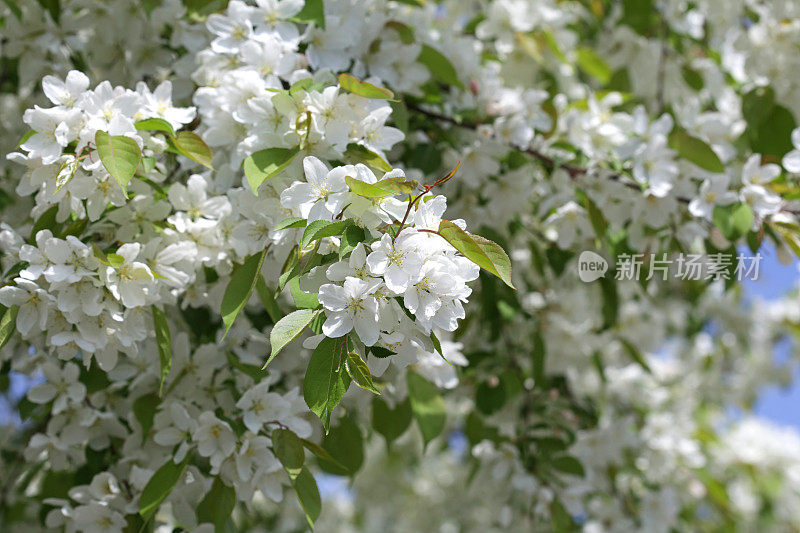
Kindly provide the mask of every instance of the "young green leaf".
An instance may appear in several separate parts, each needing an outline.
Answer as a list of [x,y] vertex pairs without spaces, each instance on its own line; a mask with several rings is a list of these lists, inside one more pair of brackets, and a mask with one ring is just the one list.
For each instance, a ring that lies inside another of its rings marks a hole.
[[359,144],[351,143],[348,144],[344,155],[351,163],[363,163],[377,170],[384,172],[388,172],[392,170],[392,166],[384,159],[379,155],[367,148]]
[[492,241],[476,235],[468,233],[452,222],[446,220],[442,220],[439,227],[438,233],[468,259],[498,277],[510,287],[514,288],[511,278],[511,266],[509,257],[501,247]]
[[300,217],[287,217],[276,224],[274,230],[276,231],[284,229],[301,228],[307,226],[307,220]]
[[178,151],[183,155],[208,168],[213,170],[213,155],[210,149],[200,136],[191,131],[181,131],[175,136],[174,144]]
[[341,73],[338,79],[340,87],[352,93],[366,98],[375,99],[388,100],[395,101],[394,94],[391,90],[381,87],[376,86],[370,83],[361,81],[347,73]]
[[392,195],[401,194],[412,194],[418,185],[418,182],[401,178],[390,178],[384,179],[372,184],[347,176],[346,175],[345,180],[348,186],[353,193],[366,198],[381,198]]
[[161,395],[164,383],[171,367],[171,356],[172,352],[170,331],[166,316],[158,307],[152,305],[152,311],[158,352],[160,365],[160,378],[159,395]]
[[182,475],[190,457],[188,454],[185,459],[180,463],[176,464],[171,457],[155,472],[146,485],[143,490],[139,500],[139,514],[147,521],[158,509],[163,501],[167,498]]
[[141,130],[147,130],[166,132],[170,137],[174,138],[176,134],[174,129],[170,123],[162,118],[154,117],[138,121],[135,124],[136,129]]
[[683,131],[675,131],[669,135],[668,140],[669,147],[678,152],[681,157],[706,170],[717,173],[722,173],[725,169],[719,158],[709,145],[700,139],[694,137]]
[[275,325],[270,333],[271,353],[263,368],[265,368],[280,351],[288,344],[299,336],[312,321],[322,310],[300,309],[289,314],[279,320]]
[[714,223],[726,239],[733,242],[746,234],[752,225],[754,215],[748,204],[744,203],[737,203],[725,206],[715,206],[713,212],[712,218]]
[[303,249],[315,241],[324,238],[339,235],[353,222],[350,219],[332,222],[324,220],[317,220],[306,226],[300,241],[300,248]]
[[308,24],[312,23],[321,29],[325,29],[325,20],[323,0],[306,0],[303,9],[294,16],[290,20],[294,22],[304,23]]
[[581,463],[574,457],[566,455],[561,456],[553,457],[550,461],[551,464],[555,469],[568,474],[580,477],[585,477],[585,471]]
[[306,466],[304,466],[297,477],[293,480],[292,485],[295,490],[306,517],[308,523],[312,530],[315,522],[319,516],[321,511],[321,501],[318,488],[315,479]]
[[434,79],[442,83],[464,89],[463,83],[459,80],[457,72],[450,61],[439,51],[427,45],[423,44],[419,55],[417,61],[427,67]]
[[267,251],[263,250],[262,252],[249,256],[242,265],[237,266],[234,270],[224,293],[221,308],[221,312],[225,328],[225,336],[238,315],[243,309],[249,300],[255,286],[260,275],[260,271]]
[[153,421],[157,408],[160,403],[160,399],[156,393],[150,393],[138,397],[133,403],[132,408],[136,419],[142,427],[142,438],[144,441],[153,425]]
[[275,455],[283,465],[292,480],[293,480],[299,475],[305,460],[305,454],[303,444],[299,437],[293,432],[286,429],[279,428],[272,431],[271,437],[273,448]]
[[387,445],[391,445],[391,443],[405,432],[411,423],[412,413],[410,402],[407,400],[391,409],[382,399],[375,397],[372,402],[372,427],[386,439]]
[[263,182],[274,177],[288,167],[299,152],[299,147],[293,148],[270,148],[259,151],[252,154],[245,159],[243,163],[244,172],[248,182],[254,194],[258,196],[258,190]]
[[375,387],[370,370],[364,360],[355,352],[349,352],[345,364],[348,373],[355,384],[359,387],[379,395],[382,393]]
[[[386,22],[385,27],[390,28],[396,31],[401,41],[405,44],[410,44],[415,41],[414,30],[407,25],[398,21],[393,20]],[[418,5],[423,5],[421,4],[415,4]]]
[[17,145],[18,148],[34,135],[37,133],[35,130],[29,130],[21,137]]
[[576,62],[578,67],[585,73],[604,85],[610,81],[612,74],[611,69],[601,57],[592,49],[588,47],[580,46],[576,48]]
[[394,194],[391,190],[387,190],[379,187],[375,184],[371,184],[346,175],[345,180],[351,192],[357,195],[367,198],[382,198]]
[[347,339],[325,337],[313,352],[307,368],[303,385],[303,392],[306,403],[313,412],[321,419],[326,433],[330,430],[331,413],[344,395],[350,384],[350,378],[344,368],[344,360],[347,355]]
[[291,295],[296,305],[300,309],[317,309],[320,305],[317,293],[310,293],[303,291],[300,287],[300,277],[295,277],[290,280],[288,284],[289,286]]
[[5,309],[2,305],[3,311],[2,318],[0,318],[0,349],[2,349],[8,342],[16,329],[16,321],[19,310],[19,305],[15,305]]
[[342,235],[340,243],[339,256],[340,260],[355,248],[358,244],[366,239],[365,230],[355,225],[350,225],[345,230]]
[[435,385],[414,372],[408,371],[407,376],[408,394],[413,415],[422,433],[425,445],[439,435],[444,428],[446,420],[446,414],[444,401]]
[[112,136],[103,131],[97,131],[95,137],[95,144],[98,155],[104,167],[118,183],[125,193],[128,184],[134,175],[141,159],[141,150],[135,140],[124,136]]
[[209,491],[202,500],[197,508],[197,519],[198,523],[213,523],[216,531],[221,531],[225,523],[230,516],[234,508],[236,501],[236,493],[235,488],[225,485],[218,476],[216,477]]

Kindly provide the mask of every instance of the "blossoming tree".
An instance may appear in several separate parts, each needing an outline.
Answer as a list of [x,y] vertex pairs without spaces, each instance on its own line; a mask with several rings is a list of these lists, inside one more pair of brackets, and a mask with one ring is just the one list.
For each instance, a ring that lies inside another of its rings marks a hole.
[[772,352],[800,328],[800,307],[792,296],[766,304],[745,298],[743,278],[757,276],[759,256],[771,253],[790,263],[800,252],[800,103],[796,70],[800,9],[790,1],[721,0],[396,0],[109,0],[5,0],[0,7],[0,146],[7,157],[0,167],[0,383],[5,409],[0,442],[0,529],[86,531],[554,531],[793,530],[800,527],[800,436],[748,414],[763,387],[788,381],[795,362],[776,362]]

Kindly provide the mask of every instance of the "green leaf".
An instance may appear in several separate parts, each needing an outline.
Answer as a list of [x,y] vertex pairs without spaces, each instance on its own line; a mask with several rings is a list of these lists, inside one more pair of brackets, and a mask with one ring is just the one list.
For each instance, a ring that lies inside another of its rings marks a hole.
[[355,352],[348,353],[345,366],[348,373],[355,384],[359,387],[379,395],[382,393],[375,387],[370,371],[364,360]]
[[161,5],[161,0],[142,0],[141,4],[143,9],[148,16],[151,15],[152,11]]
[[299,147],[293,148],[270,148],[256,152],[247,157],[243,163],[244,172],[248,182],[254,194],[258,196],[258,190],[263,182],[274,177],[287,168],[295,158],[299,151]]
[[289,20],[296,22],[309,24],[312,23],[321,29],[325,29],[325,20],[323,0],[306,0],[303,8],[293,17]]
[[400,194],[411,194],[417,187],[419,183],[414,180],[406,180],[402,178],[390,178],[384,179],[372,184],[347,176],[346,175],[345,180],[348,186],[353,193],[366,198],[382,198],[388,196]]
[[307,220],[300,217],[288,217],[277,223],[274,229],[276,231],[286,229],[299,228],[306,227],[307,223]]
[[23,144],[35,134],[37,133],[37,132],[33,130],[29,130],[21,137],[17,145],[18,148]]
[[154,117],[138,121],[134,124],[137,130],[147,130],[166,132],[170,137],[174,138],[176,134],[174,129],[168,121],[162,118]]
[[612,71],[602,58],[592,49],[588,47],[580,46],[576,48],[576,62],[578,67],[585,73],[595,79],[603,85],[607,84],[610,80],[612,75]]
[[197,520],[198,524],[207,523],[213,523],[216,531],[221,531],[225,523],[231,515],[236,502],[236,492],[234,487],[230,487],[224,484],[219,477],[215,477],[214,481],[209,491],[205,496],[197,508]]
[[296,305],[300,309],[315,309],[321,306],[320,305],[317,293],[307,293],[300,288],[300,277],[296,277],[291,279],[288,283],[292,297]]
[[[151,156],[144,156],[141,162],[144,172],[147,173],[151,172],[155,168],[156,162],[156,158]],[[160,185],[151,182],[151,186],[158,186],[160,189]],[[163,187],[160,192],[163,194]]]
[[408,371],[407,375],[408,395],[410,401],[412,413],[421,431],[425,446],[442,432],[445,426],[446,414],[444,401],[435,385],[414,372]]
[[221,313],[225,327],[224,339],[238,315],[242,311],[249,300],[252,293],[260,276],[260,272],[266,253],[266,249],[261,252],[248,257],[243,264],[236,267],[233,272],[224,294],[221,307]]
[[235,355],[231,352],[227,352],[226,355],[227,360],[230,365],[253,379],[255,383],[259,383],[263,378],[269,375],[267,371],[258,367],[259,366],[244,363]]
[[653,26],[659,22],[658,10],[654,5],[654,0],[622,0],[623,12],[621,22],[631,27],[638,33],[642,35],[651,36],[650,33]]
[[427,67],[434,79],[442,83],[458,87],[464,89],[464,84],[460,81],[456,70],[451,63],[442,53],[428,45],[423,44],[419,55],[417,61]]
[[744,203],[736,203],[725,206],[715,205],[712,216],[713,222],[727,240],[734,242],[743,236],[749,231],[753,221],[754,216],[752,211],[748,204]]
[[439,227],[438,233],[468,259],[498,277],[510,287],[514,288],[511,278],[511,266],[509,257],[501,247],[494,242],[474,234],[469,234],[452,222],[446,220],[442,220]]
[[608,277],[601,277],[598,281],[600,287],[603,300],[601,310],[603,320],[602,331],[610,328],[616,323],[619,312],[619,296],[616,282]]
[[355,77],[347,73],[343,73],[339,75],[338,81],[341,88],[352,93],[366,98],[396,101],[394,97],[394,93],[390,90],[385,88],[376,86],[370,83],[361,81]]
[[16,329],[16,321],[19,310],[19,305],[15,305],[8,308],[3,307],[5,306],[0,306],[3,310],[2,318],[0,318],[0,349],[2,349],[9,341]]
[[139,514],[147,521],[158,509],[162,503],[169,495],[181,477],[191,455],[187,455],[185,459],[180,463],[176,465],[171,457],[155,472],[146,485],[143,490],[139,500]]
[[58,232],[59,224],[56,219],[58,211],[58,205],[54,205],[46,210],[34,223],[33,227],[32,227],[29,239],[29,243],[33,244],[39,231],[49,229],[55,236]]
[[790,110],[780,105],[775,105],[762,123],[757,128],[748,128],[747,132],[750,138],[751,149],[765,156],[772,156],[768,159],[773,162],[779,162],[783,156],[794,148],[791,141],[791,133],[797,126],[794,116]]
[[379,155],[360,144],[351,143],[348,144],[344,155],[351,163],[363,163],[377,170],[384,172],[388,172],[392,170],[392,166]]
[[14,0],[4,0],[4,2],[15,17],[18,21],[22,21],[22,14],[21,10]]
[[300,439],[305,448],[312,452],[317,458],[333,464],[335,466],[345,471],[347,471],[346,467],[333,458],[329,452],[323,448],[312,441],[305,439]]
[[375,397],[372,402],[372,427],[386,439],[387,445],[389,445],[406,431],[411,422],[412,416],[412,412],[410,402],[406,400],[392,409],[382,399]]
[[124,136],[110,136],[107,132],[97,131],[95,137],[96,150],[103,165],[108,172],[119,184],[125,193],[127,185],[135,174],[141,159],[141,151],[135,140]]
[[479,411],[486,415],[490,415],[501,409],[507,400],[504,383],[495,378],[494,380],[484,381],[476,388],[475,397],[475,404]]
[[142,427],[142,437],[144,442],[148,433],[153,425],[153,421],[157,408],[160,403],[160,399],[158,395],[154,393],[139,396],[133,403],[132,408],[136,419]]
[[681,72],[684,80],[693,90],[698,91],[702,90],[704,83],[701,73],[693,69],[687,65],[685,65],[681,68]]
[[410,44],[414,42],[415,38],[413,29],[407,25],[401,22],[395,20],[391,20],[387,22],[384,27],[394,29],[397,33],[401,41],[405,44]]
[[669,147],[676,151],[683,158],[702,168],[711,172],[720,173],[724,172],[724,167],[719,158],[709,145],[700,139],[694,137],[683,131],[675,131],[669,135]]
[[37,0],[41,7],[47,11],[51,16],[54,22],[58,25],[59,23],[61,9],[59,0]]
[[649,366],[644,357],[638,349],[630,342],[623,338],[619,339],[629,356],[644,369],[647,373],[652,373],[652,370]]
[[152,306],[153,319],[160,365],[160,380],[159,395],[161,395],[164,383],[171,367],[171,358],[172,352],[170,331],[166,316],[159,308]]
[[213,156],[212,152],[202,138],[193,132],[187,131],[182,131],[177,133],[173,143],[178,152],[185,156],[206,167],[213,170]]
[[304,512],[309,526],[313,529],[314,524],[321,512],[321,500],[315,479],[307,467],[303,467],[300,473],[292,483]]
[[345,230],[342,235],[340,242],[339,255],[340,260],[346,256],[350,252],[361,242],[362,242],[366,239],[365,230],[355,225],[350,225]]
[[210,14],[217,13],[224,11],[228,4],[228,0],[183,0],[183,3],[186,8],[187,14],[190,17],[196,20],[205,20]]
[[364,461],[364,442],[361,430],[355,419],[351,416],[344,416],[338,422],[323,439],[322,446],[335,461],[330,461],[323,459],[319,460],[320,469],[332,474],[353,476],[361,467]]
[[774,91],[770,86],[754,88],[742,97],[742,114],[748,125],[744,135],[749,141],[751,149],[755,152],[761,153],[765,159],[771,162],[779,162],[784,155],[793,148],[791,141],[791,132],[796,126],[796,122],[791,112],[781,105],[776,105]]
[[304,446],[300,438],[293,432],[286,429],[279,428],[272,431],[271,436],[272,444],[275,455],[283,465],[292,480],[296,479],[303,467],[305,460]]
[[569,514],[558,499],[553,499],[550,504],[550,515],[554,533],[564,533],[576,531],[577,529],[574,522]]
[[585,477],[585,471],[581,463],[574,457],[566,455],[553,457],[550,461],[553,468],[562,472],[579,477]]
[[275,292],[266,283],[262,275],[258,277],[256,284],[256,290],[260,299],[273,323],[276,323],[284,316],[275,299]]
[[324,220],[317,220],[306,226],[300,241],[300,248],[303,249],[307,247],[315,241],[324,238],[339,235],[343,232],[346,227],[353,223],[350,219],[332,222]]
[[345,180],[352,193],[367,198],[381,198],[395,194],[394,192],[380,188],[375,185],[347,176],[346,175]]
[[331,413],[341,400],[350,384],[350,379],[345,370],[343,364],[348,352],[347,347],[348,342],[347,338],[333,338],[325,337],[313,352],[306,371],[303,386],[304,399],[309,407],[321,420],[326,433],[330,430]]
[[272,360],[285,346],[298,337],[322,310],[301,309],[293,312],[280,319],[275,325],[270,333],[270,339],[271,353],[263,368],[265,368]]

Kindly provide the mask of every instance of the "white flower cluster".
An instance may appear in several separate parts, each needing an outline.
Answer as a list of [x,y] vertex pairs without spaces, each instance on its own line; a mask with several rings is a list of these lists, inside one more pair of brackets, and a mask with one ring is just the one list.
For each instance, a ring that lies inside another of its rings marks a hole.
[[[249,7],[239,0],[233,0],[225,14],[214,14],[207,22],[208,29],[216,36],[209,49],[199,54],[200,66],[193,76],[200,87],[193,96],[205,125],[203,135],[208,144],[227,155],[231,170],[238,168],[244,158],[264,147],[294,147],[302,144],[307,152],[329,160],[342,158],[351,143],[359,144],[380,155],[404,138],[402,132],[385,124],[391,112],[391,106],[385,101],[368,99],[342,91],[329,71],[310,72],[303,67],[304,58],[298,50],[302,41],[313,41],[316,28],[301,36],[295,23],[285,22],[303,6],[297,2],[264,2]],[[331,22],[329,31],[338,31],[346,41],[353,35],[346,26]],[[325,45],[325,54],[338,58],[347,57]],[[309,61],[313,61],[314,44],[309,44],[307,52]],[[358,18],[350,13],[346,20],[354,22]],[[291,91],[284,90],[284,83],[292,84]]]
[[[348,258],[316,269],[324,273],[326,283],[318,287],[319,302],[325,307],[327,319],[321,329],[327,337],[339,338],[354,330],[366,346],[378,345],[401,355],[400,360],[414,363],[418,350],[433,351],[428,339],[434,327],[444,331],[455,331],[458,319],[465,317],[464,304],[472,290],[465,283],[477,279],[479,267],[456,252],[455,248],[437,233],[446,207],[446,197],[423,194],[404,202],[395,196],[387,195],[375,201],[351,193],[345,177],[372,185],[379,181],[372,171],[363,164],[339,166],[329,170],[316,156],[303,159],[306,182],[296,181],[281,194],[282,205],[292,210],[292,214],[314,221],[333,221],[341,218],[355,220],[366,228],[395,227],[395,234],[376,232],[381,238],[371,243],[358,242]],[[404,180],[405,174],[396,169],[383,175],[381,181]],[[403,305],[415,319],[410,321]]]

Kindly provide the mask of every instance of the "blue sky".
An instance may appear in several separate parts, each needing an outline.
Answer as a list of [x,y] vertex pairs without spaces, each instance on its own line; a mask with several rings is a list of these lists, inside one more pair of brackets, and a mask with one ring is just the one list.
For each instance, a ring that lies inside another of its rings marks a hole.
[[[761,251],[763,257],[760,268],[758,280],[747,280],[744,284],[745,294],[750,298],[759,298],[767,301],[777,299],[796,286],[800,277],[800,272],[796,258],[791,265],[783,265],[778,262],[774,248],[766,248]],[[781,424],[789,424],[800,430],[800,395],[800,370],[794,377],[794,383],[788,388],[770,386],[763,391],[755,407],[755,413]],[[786,360],[790,357],[793,347],[791,341],[779,344],[775,356],[780,360]]]

